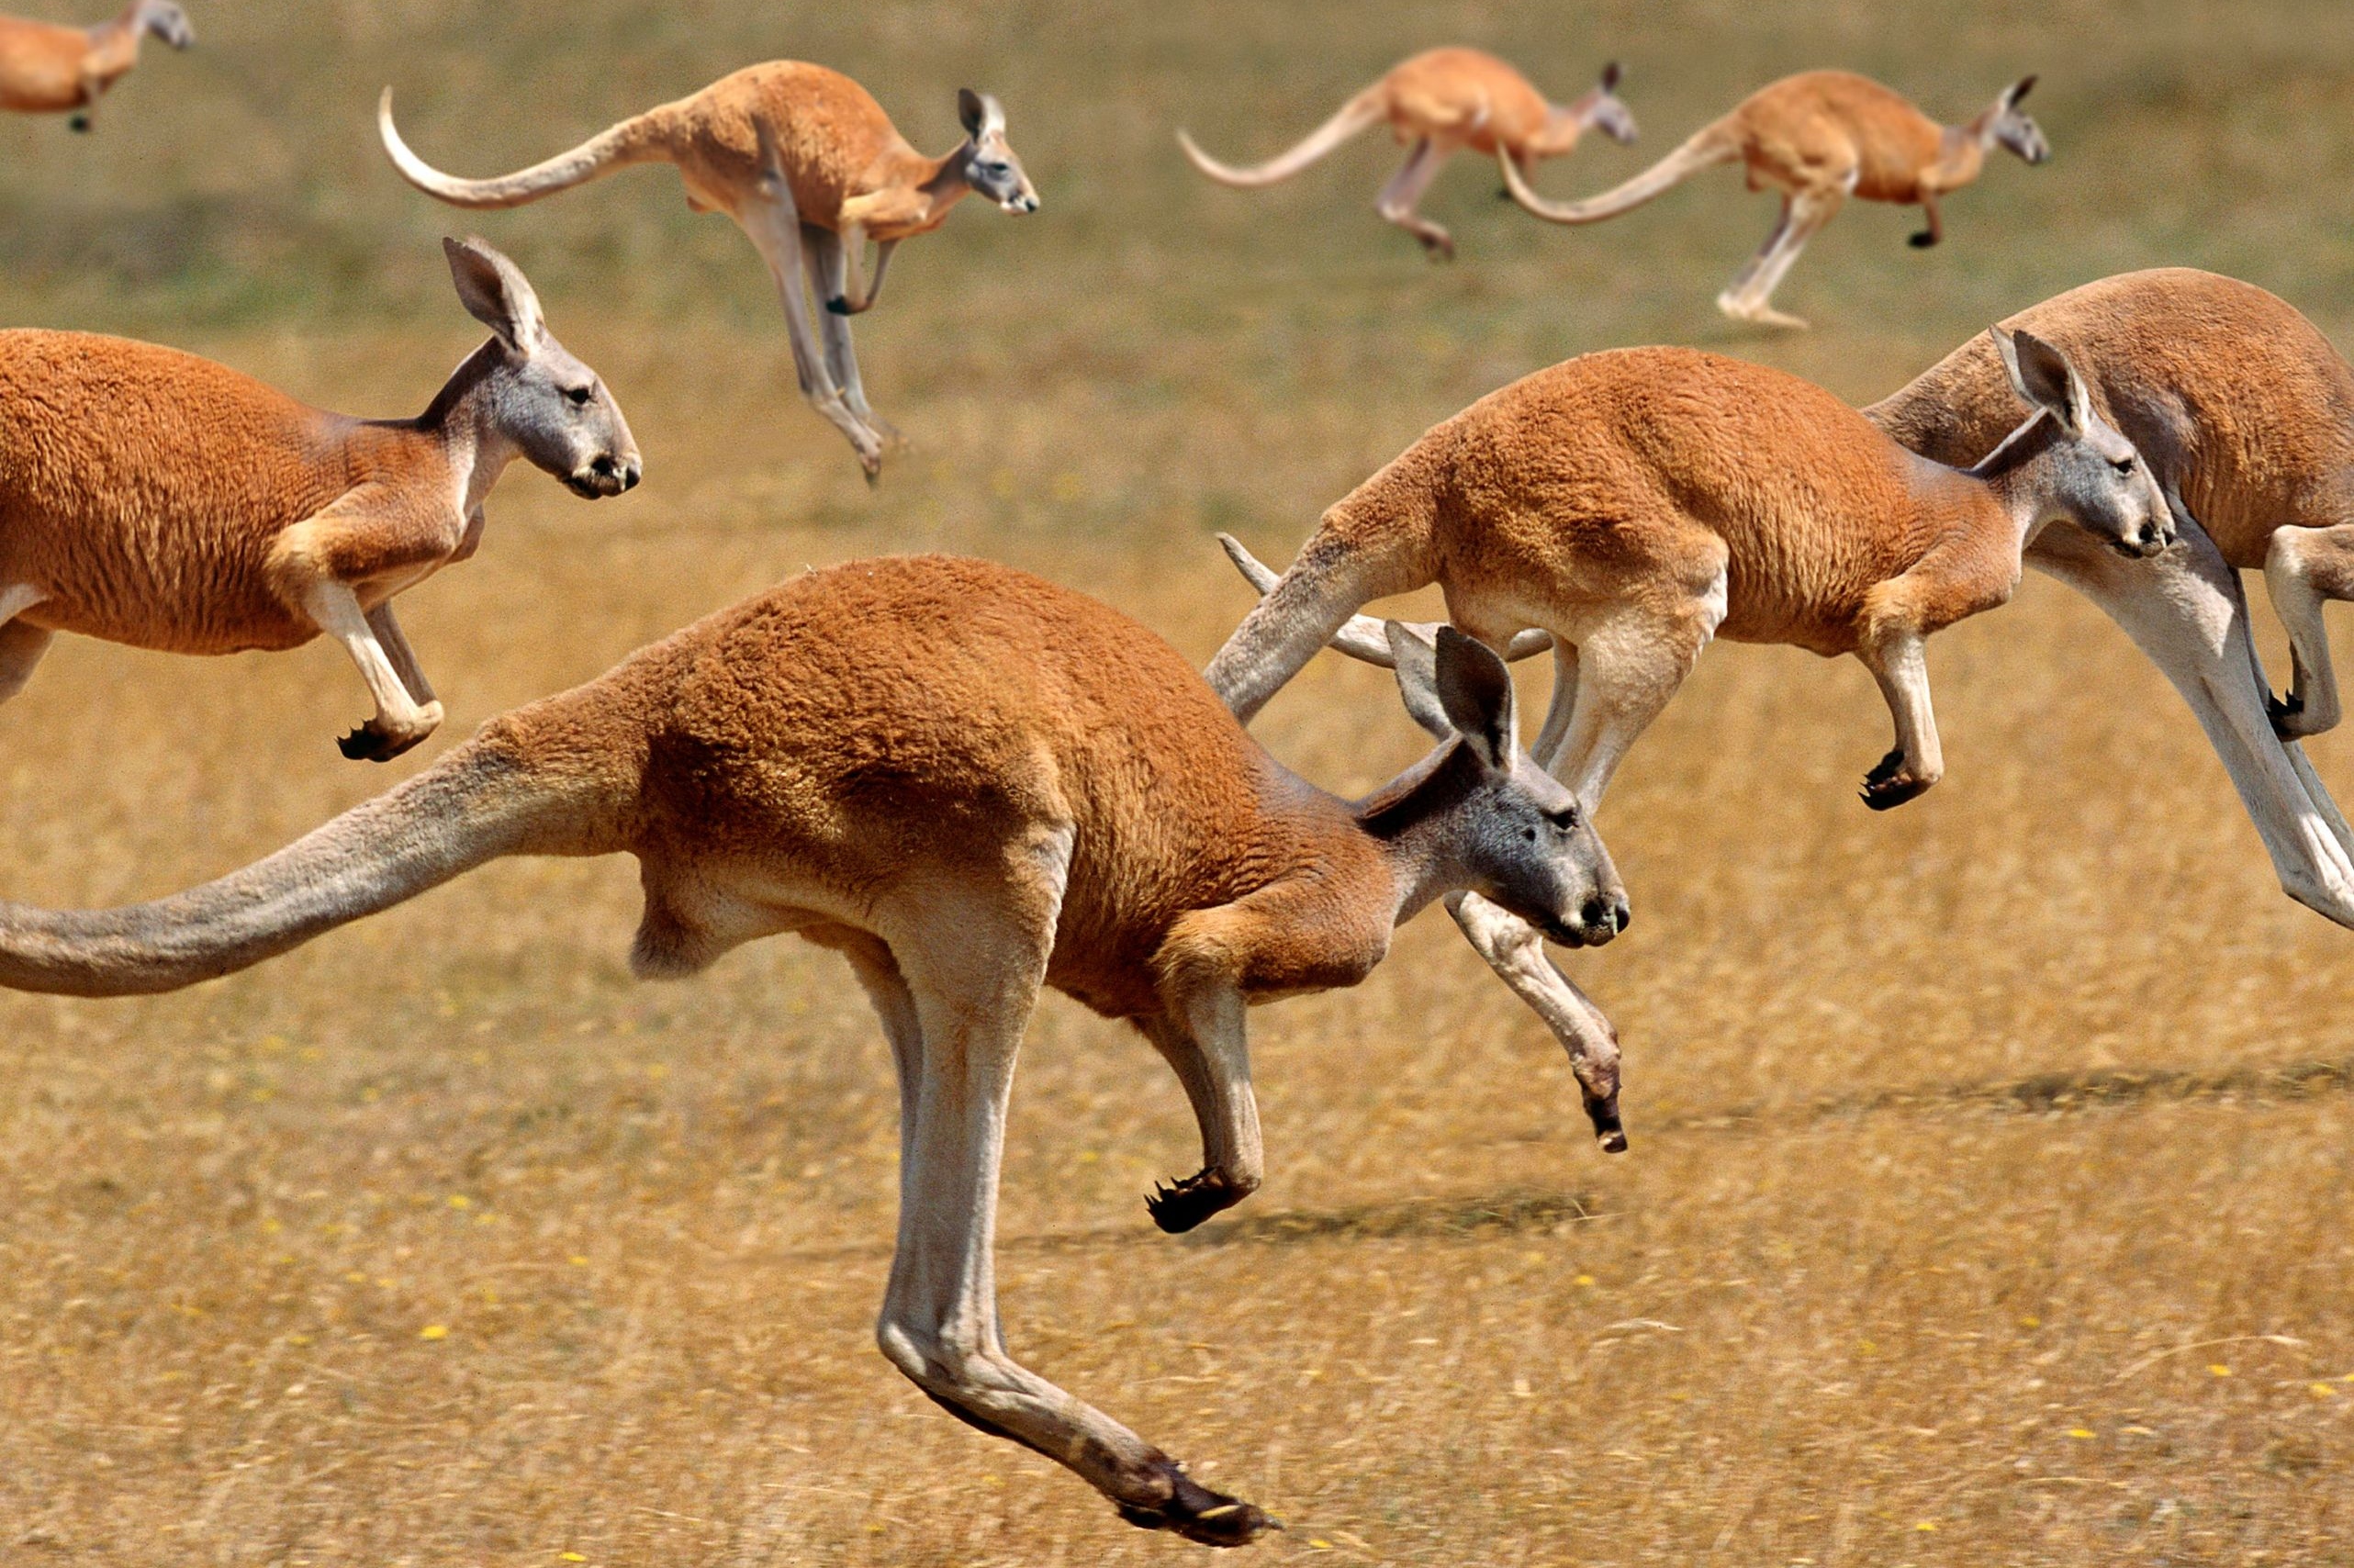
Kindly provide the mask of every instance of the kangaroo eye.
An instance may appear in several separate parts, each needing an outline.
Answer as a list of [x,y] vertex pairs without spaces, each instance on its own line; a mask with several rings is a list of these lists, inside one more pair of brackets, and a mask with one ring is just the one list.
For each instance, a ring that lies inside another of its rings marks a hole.
[[2135,458],[2130,455],[2124,458],[2113,460],[2112,465],[2119,475],[2129,475],[2135,470]]
[[1553,827],[1565,832],[1575,830],[1578,824],[1579,817],[1577,809],[1573,806],[1545,812],[1546,819]]
[[564,394],[567,400],[576,408],[588,406],[593,396],[593,387],[582,386],[567,388]]

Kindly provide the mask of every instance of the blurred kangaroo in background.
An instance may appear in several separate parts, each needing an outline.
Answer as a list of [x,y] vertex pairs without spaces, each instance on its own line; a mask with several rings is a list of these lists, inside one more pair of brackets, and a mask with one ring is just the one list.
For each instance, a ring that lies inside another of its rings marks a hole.
[[520,455],[588,498],[617,495],[639,481],[640,455],[619,408],[598,376],[548,335],[532,286],[511,262],[478,241],[443,242],[461,302],[495,334],[463,362],[420,417],[373,421],[313,409],[221,364],[161,346],[93,334],[28,330],[0,331],[0,701],[20,691],[56,632],[74,633],[154,650],[204,655],[295,648],[324,632],[345,647],[376,700],[376,715],[340,742],[345,756],[384,761],[425,739],[443,712],[392,613],[391,598],[478,548],[485,498],[505,467]]
[[[1209,683],[1245,722],[1370,600],[1439,583],[1452,623],[1500,650],[1531,631],[1550,635],[1556,661],[1553,702],[1532,751],[1593,812],[1619,764],[1682,683],[1712,637],[1796,645],[1826,656],[1854,653],[1874,675],[1895,722],[1896,745],[1866,777],[1863,800],[1881,811],[1918,796],[1944,771],[1925,668],[1925,640],[1938,630],[2011,599],[2025,544],[2066,519],[2124,554],[2148,556],[2170,543],[2174,526],[2164,498],[2130,442],[2097,414],[2088,385],[2062,353],[2025,331],[1995,336],[2012,401],[2007,436],[1967,471],[1934,464],[1906,450],[1833,394],[1786,373],[1692,350],[1656,347],[1589,353],[1515,382],[1440,424],[1334,507],[1205,670]],[[1545,958],[1534,934],[1469,894],[1448,906],[1481,956],[1557,1026],[1605,1148],[1621,1148],[1615,1032]],[[1257,564],[1226,541],[1248,576]]]
[[1577,801],[1519,748],[1509,672],[1493,652],[1447,632],[1432,652],[1403,643],[1396,666],[1409,710],[1440,742],[1424,760],[1361,802],[1316,790],[1265,754],[1168,644],[1103,604],[1008,567],[935,556],[860,561],[806,574],[645,648],[596,681],[501,716],[419,775],[263,860],[195,890],[115,912],[62,913],[0,902],[0,986],[106,996],[174,989],[252,965],[504,856],[633,854],[641,863],[645,904],[631,962],[641,976],[685,977],[757,937],[791,932],[844,954],[876,1009],[900,1073],[902,1160],[898,1243],[877,1333],[883,1354],[950,1414],[1070,1467],[1106,1495],[1128,1522],[1215,1546],[1239,1546],[1274,1525],[1259,1508],[1203,1487],[1158,1448],[1015,1361],[1003,1342],[992,1266],[1002,1146],[1017,1050],[1042,985],[1137,1025],[1177,1072],[1201,1126],[1205,1170],[1149,1201],[1161,1228],[1181,1232],[1239,1201],[1259,1185],[1261,1156],[1246,1034],[1249,1004],[1361,981],[1385,956],[1394,926],[1446,891],[1474,887],[1559,941],[1606,942],[1628,923],[1622,886]]
[[2038,126],[2017,106],[2037,80],[2031,74],[2004,90],[1990,106],[1963,127],[1947,127],[1931,119],[1893,89],[1848,72],[1823,71],[1795,74],[1763,88],[1693,136],[1653,167],[1608,193],[1577,203],[1553,204],[1535,193],[1516,160],[1499,159],[1508,188],[1523,207],[1549,221],[1575,226],[1602,221],[1641,206],[1704,168],[1737,161],[1745,163],[1750,189],[1783,192],[1780,218],[1763,246],[1717,298],[1726,315],[1764,324],[1804,329],[1804,320],[1771,308],[1770,297],[1811,237],[1832,218],[1849,197],[1923,207],[1928,227],[1911,241],[1917,247],[1934,245],[1942,237],[1939,199],[1979,177],[1988,151],[2001,144],[2032,165],[2047,161],[2050,149]]
[[183,51],[194,42],[194,30],[184,9],[173,0],[132,0],[113,20],[84,28],[12,17],[0,17],[0,107],[25,112],[73,112],[70,127],[79,132],[92,129],[91,112],[101,96],[137,64],[142,38],[151,34]]
[[[958,97],[966,140],[942,157],[925,157],[907,143],[867,89],[839,72],[798,62],[774,62],[742,69],[686,97],[623,120],[570,151],[515,174],[477,181],[443,174],[411,151],[394,126],[389,86],[380,100],[378,121],[383,145],[403,178],[437,199],[469,208],[508,207],[533,201],[629,164],[667,161],[678,167],[693,211],[723,213],[736,222],[764,257],[779,292],[801,394],[849,441],[870,483],[879,476],[884,446],[898,434],[869,408],[852,346],[848,317],[872,308],[898,243],[938,227],[956,202],[976,191],[1014,215],[1037,211],[1039,198],[1007,140],[1003,109],[992,95],[964,89]],[[861,280],[868,241],[877,245],[872,271]],[[803,294],[803,275],[822,310],[813,311]]]
[[1615,94],[1620,70],[1615,62],[1606,65],[1598,85],[1566,105],[1551,104],[1517,69],[1495,56],[1467,48],[1441,48],[1417,55],[1396,66],[1289,151],[1253,168],[1236,168],[1207,156],[1183,129],[1176,133],[1183,151],[1196,168],[1216,182],[1239,188],[1260,188],[1288,179],[1367,129],[1387,120],[1409,156],[1381,195],[1376,208],[1384,218],[1415,235],[1433,260],[1453,260],[1456,246],[1445,228],[1418,216],[1418,204],[1447,160],[1466,148],[1528,170],[1539,160],[1569,154],[1587,129],[1597,129],[1621,144],[1632,143],[1638,132],[1632,115]]

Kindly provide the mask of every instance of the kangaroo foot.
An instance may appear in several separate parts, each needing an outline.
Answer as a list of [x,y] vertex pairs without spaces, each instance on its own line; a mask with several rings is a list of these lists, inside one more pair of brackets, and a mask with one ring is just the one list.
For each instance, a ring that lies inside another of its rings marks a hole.
[[1901,749],[1889,751],[1867,774],[1859,798],[1874,811],[1887,811],[1915,798],[1929,789],[1934,780],[1922,779],[1911,772],[1909,760]]
[[1237,1204],[1255,1190],[1256,1182],[1247,1187],[1216,1168],[1208,1168],[1172,1185],[1157,1183],[1154,1193],[1146,1198],[1147,1208],[1157,1226],[1168,1234],[1181,1234],[1191,1230],[1214,1215]]
[[1917,249],[1928,249],[1939,243],[1940,237],[1935,232],[1924,230],[1909,236],[1908,242],[1911,246]]
[[1441,229],[1417,235],[1424,247],[1428,258],[1433,262],[1453,262],[1456,258],[1456,247],[1451,234]]
[[1753,324],[1800,330],[1809,330],[1810,323],[1803,319],[1777,310],[1764,303],[1743,300],[1730,294],[1720,295],[1717,302],[1721,310],[1728,317]]
[[1154,1508],[1115,1503],[1121,1519],[1145,1529],[1168,1529],[1187,1540],[1212,1547],[1239,1547],[1269,1530],[1283,1529],[1280,1523],[1251,1504],[1216,1493],[1193,1481],[1175,1462],[1163,1461],[1172,1491],[1169,1500]]
[[344,756],[352,760],[388,761],[418,745],[438,728],[443,713],[441,704],[436,702],[420,711],[419,721],[407,726],[395,726],[379,715],[340,738],[337,745]]

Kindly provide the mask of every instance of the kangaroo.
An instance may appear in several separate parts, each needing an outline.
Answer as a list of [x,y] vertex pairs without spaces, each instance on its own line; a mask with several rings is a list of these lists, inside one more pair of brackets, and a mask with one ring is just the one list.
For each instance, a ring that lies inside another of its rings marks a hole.
[[1407,162],[1378,197],[1377,209],[1384,218],[1415,235],[1433,261],[1454,259],[1455,242],[1444,228],[1420,216],[1416,207],[1436,175],[1454,152],[1469,148],[1527,172],[1540,159],[1567,155],[1588,129],[1597,129],[1623,146],[1637,139],[1633,116],[1614,93],[1621,74],[1616,62],[1606,65],[1598,84],[1567,105],[1552,104],[1515,68],[1493,55],[1467,48],[1440,48],[1418,54],[1396,66],[1289,151],[1253,168],[1237,168],[1212,159],[1181,129],[1176,139],[1192,164],[1215,181],[1239,188],[1261,188],[1290,178],[1365,129],[1386,120],[1408,152]]
[[1758,252],[1742,267],[1716,302],[1727,316],[1761,324],[1804,329],[1806,321],[1772,308],[1770,297],[1808,242],[1850,197],[1923,207],[1928,226],[1910,241],[1916,247],[1934,246],[1942,239],[1941,198],[1979,177],[1988,151],[2001,144],[2032,165],[2048,161],[2049,146],[2038,126],[2017,107],[2037,79],[2030,74],[2003,91],[1990,106],[1963,127],[1942,127],[1890,88],[1853,73],[1825,71],[1795,74],[1761,89],[1643,173],[1609,192],[1577,203],[1554,204],[1538,195],[1515,160],[1499,159],[1507,187],[1524,208],[1545,220],[1575,226],[1601,221],[1639,207],[1702,169],[1736,161],[1745,163],[1751,190],[1775,188],[1784,195],[1779,218]]
[[1205,1171],[1149,1201],[1163,1229],[1185,1230],[1258,1185],[1261,1150],[1244,1029],[1249,1003],[1360,981],[1384,955],[1392,926],[1450,889],[1474,887],[1561,941],[1607,941],[1627,924],[1617,873],[1574,798],[1518,747],[1511,681],[1494,653],[1451,634],[1426,659],[1407,642],[1398,663],[1409,711],[1444,740],[1421,764],[1353,805],[1315,790],[1261,751],[1171,647],[1108,607],[1007,567],[935,556],[860,561],[806,574],[644,649],[598,680],[497,718],[425,771],[263,860],[196,890],[109,913],[58,913],[0,903],[0,985],[97,996],[169,990],[252,965],[505,855],[635,855],[646,897],[631,963],[649,979],[690,975],[744,941],[789,931],[843,954],[875,1008],[900,1071],[903,1156],[898,1245],[877,1333],[884,1355],[952,1415],[1070,1466],[1135,1523],[1211,1545],[1241,1545],[1274,1523],[1255,1506],[1202,1487],[1157,1447],[1015,1362],[1001,1338],[993,1281],[993,1225],[1004,1119],[1016,1051],[1041,984],[1137,1025],[1177,1071],[1203,1128]]
[[56,632],[73,633],[156,650],[203,655],[297,647],[324,632],[345,648],[375,698],[376,714],[340,741],[346,757],[387,760],[420,742],[443,713],[393,614],[391,598],[479,547],[488,494],[510,462],[523,456],[587,498],[617,495],[639,482],[640,454],[611,391],[547,332],[536,296],[519,268],[479,240],[443,242],[461,303],[494,334],[463,362],[420,417],[369,421],[309,408],[229,367],[165,347],[83,332],[0,330],[0,702],[20,691]]
[[[2321,614],[2326,600],[2354,599],[2354,367],[2291,305],[2257,286],[2210,273],[2173,267],[2118,274],[2059,295],[2006,321],[2063,347],[2090,375],[2098,409],[2141,452],[2170,510],[2183,547],[2145,563],[2124,563],[2072,529],[2050,529],[2030,545],[2026,560],[2098,603],[2166,673],[2194,711],[2234,781],[2291,897],[2344,925],[2354,926],[2354,836],[2295,741],[2335,726],[2343,711]],[[2001,439],[2001,376],[1985,345],[1975,339],[1864,414],[1902,444],[1943,463],[1968,462]],[[2260,570],[2292,647],[2292,686],[2275,700],[2255,655],[2236,569]]]
[[83,28],[12,17],[0,17],[0,107],[21,112],[73,112],[68,125],[77,132],[89,131],[95,102],[137,64],[142,37],[151,34],[181,51],[194,43],[194,29],[183,7],[172,0],[131,0],[113,20]]
[[[574,186],[624,165],[662,160],[677,165],[693,211],[724,213],[741,228],[766,261],[780,295],[801,394],[851,444],[870,484],[879,477],[884,447],[898,434],[869,408],[853,350],[848,318],[875,305],[891,259],[901,241],[936,230],[965,195],[976,190],[1013,215],[1037,211],[1039,197],[1007,140],[1003,108],[992,95],[964,89],[958,97],[966,140],[940,158],[924,157],[903,140],[870,94],[846,75],[813,63],[775,62],[742,69],[686,97],[623,120],[566,152],[514,174],[489,179],[464,180],[441,173],[412,152],[395,128],[389,86],[380,98],[378,126],[386,151],[403,178],[437,199],[469,208],[512,207]],[[862,278],[867,241],[877,243],[872,270]],[[803,275],[824,311],[813,312],[803,295]]]
[[[1452,622],[1497,649],[1533,631],[1550,635],[1557,662],[1553,699],[1533,752],[1593,812],[1627,749],[1665,705],[1711,637],[1788,644],[1825,655],[1854,653],[1874,675],[1895,721],[1896,746],[1866,776],[1862,799],[1885,811],[1930,789],[1944,772],[1924,664],[1924,639],[1948,624],[2008,601],[2018,582],[2022,547],[2063,518],[2135,557],[2166,549],[2174,534],[2165,499],[2130,442],[2097,413],[2089,386],[2063,353],[2023,330],[1996,333],[1995,351],[2028,418],[1969,470],[1916,457],[1831,393],[1779,371],[1682,348],[1620,350],[1581,356],[1514,383],[1440,425],[1325,514],[1315,534],[1211,661],[1205,678],[1245,722],[1368,600],[1440,583]],[[1626,1147],[1617,1113],[1617,1046],[1606,1021],[1544,958],[1536,936],[1471,893],[1448,905],[1481,955],[1557,1026],[1605,1149]]]

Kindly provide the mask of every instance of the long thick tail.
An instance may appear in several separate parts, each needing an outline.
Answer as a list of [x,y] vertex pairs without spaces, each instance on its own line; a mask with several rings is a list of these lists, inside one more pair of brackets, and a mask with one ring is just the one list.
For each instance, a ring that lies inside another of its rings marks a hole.
[[1613,218],[1645,203],[1703,169],[1736,160],[1742,155],[1739,142],[1716,124],[1702,129],[1647,170],[1609,191],[1582,202],[1555,204],[1540,196],[1528,183],[1516,160],[1508,152],[1499,152],[1498,162],[1508,188],[1519,206],[1542,219],[1567,225],[1584,225]]
[[413,185],[444,202],[468,208],[501,208],[521,205],[586,182],[616,167],[666,157],[667,148],[659,109],[624,120],[571,150],[521,171],[489,179],[469,180],[446,174],[428,164],[409,147],[397,130],[392,115],[392,89],[387,85],[380,98],[378,119],[381,140],[395,168]]
[[1263,596],[1205,669],[1205,678],[1236,716],[1246,722],[1371,600],[1413,590],[1435,581],[1437,507],[1452,444],[1442,425],[1328,510],[1290,567]]
[[1291,177],[1328,153],[1347,140],[1384,119],[1384,110],[1377,92],[1370,90],[1351,100],[1318,129],[1289,151],[1261,165],[1241,169],[1216,161],[1203,151],[1183,129],[1177,131],[1177,140],[1189,161],[1205,175],[1224,185],[1239,188],[1261,188]]
[[252,966],[333,928],[410,899],[492,858],[513,854],[594,852],[581,838],[582,802],[573,791],[521,759],[495,724],[432,767],[385,794],[348,811],[283,850],[215,881],[145,903],[105,911],[56,912],[0,901],[0,986],[21,991],[100,996],[166,991]]

